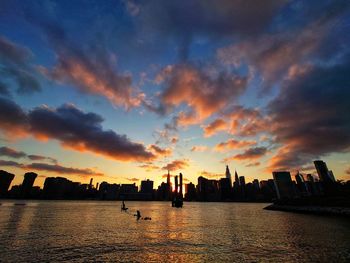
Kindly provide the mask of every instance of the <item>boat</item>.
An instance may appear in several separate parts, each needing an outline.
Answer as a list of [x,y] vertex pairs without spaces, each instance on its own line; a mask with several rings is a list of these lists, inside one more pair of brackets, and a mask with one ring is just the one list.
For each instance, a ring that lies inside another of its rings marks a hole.
[[172,200],[172,207],[181,208],[183,207],[183,202],[182,198],[176,197]]

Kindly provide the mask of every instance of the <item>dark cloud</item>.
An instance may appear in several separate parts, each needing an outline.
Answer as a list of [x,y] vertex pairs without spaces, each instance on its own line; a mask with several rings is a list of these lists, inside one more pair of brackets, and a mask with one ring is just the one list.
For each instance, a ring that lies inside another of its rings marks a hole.
[[113,104],[129,108],[140,105],[143,94],[135,95],[132,85],[132,78],[130,74],[126,73],[121,73],[116,70],[116,55],[109,50],[102,39],[97,37],[95,41],[90,41],[86,44],[82,45],[71,40],[63,27],[60,26],[60,22],[41,17],[33,17],[33,14],[28,13],[27,16],[29,21],[41,28],[46,35],[51,45],[56,53],[57,61],[56,65],[50,69],[41,67],[41,72],[49,78],[61,82],[70,84],[82,91],[87,93],[101,95],[110,100]]
[[25,165],[25,169],[29,169],[39,171],[45,171],[52,172],[60,174],[76,175],[83,176],[103,176],[104,174],[93,170],[88,168],[83,169],[79,168],[66,167],[56,164],[37,163],[33,163],[31,164]]
[[5,83],[1,82],[0,83],[0,97],[1,95],[7,97],[11,96],[10,95],[10,92],[8,87]]
[[101,116],[93,113],[85,113],[74,106],[66,104],[56,109],[52,109],[47,107],[41,107],[33,109],[29,114],[29,119],[31,126],[31,132],[36,135],[50,138],[58,140],[66,147],[72,148],[79,151],[88,151],[96,153],[115,159],[125,161],[146,161],[155,158],[155,155],[145,149],[143,144],[131,142],[126,135],[120,135],[111,130],[103,130],[101,124],[103,120]]
[[[0,36],[0,75],[2,79],[8,81],[8,80],[13,81],[17,84],[16,92],[19,94],[30,94],[41,90],[41,86],[37,76],[36,68],[31,64],[31,60],[33,56],[32,52],[27,48],[16,44],[5,38]],[[2,82],[0,90],[8,93],[8,86],[3,86],[6,85]]]
[[279,94],[268,106],[272,122],[271,130],[274,136],[276,136],[276,142],[282,145],[278,153],[271,161],[271,168],[290,167],[297,167],[309,162],[321,156],[335,152],[345,152],[349,151],[350,143],[350,109],[349,105],[350,93],[350,77],[349,73],[350,65],[350,56],[345,56],[340,63],[333,65],[311,67],[304,71],[299,72],[295,77],[284,83]]
[[106,156],[116,160],[127,161],[148,161],[157,157],[151,152],[147,151],[144,145],[140,143],[134,143],[125,135],[120,135],[111,130],[103,130],[102,125],[103,118],[95,113],[86,113],[72,105],[68,104],[62,106],[55,109],[44,106],[35,108],[26,114],[18,105],[11,101],[6,99],[0,98],[0,128],[11,135],[15,132],[23,134],[32,134],[40,139],[56,139],[64,146],[79,151],[88,151]]
[[79,168],[67,167],[57,164],[37,163],[25,164],[12,161],[10,161],[0,160],[0,165],[5,166],[7,166],[19,168],[27,170],[44,171],[56,173],[61,174],[75,175],[84,176],[103,176],[104,174],[88,168],[83,169]]
[[226,159],[225,159],[226,161],[233,160],[252,160],[260,158],[266,154],[268,150],[266,147],[254,147],[246,150],[242,153],[241,154],[237,154],[233,156]]
[[7,147],[3,146],[5,147],[0,147],[0,156],[4,156],[18,159],[19,158],[27,158],[31,160],[35,160],[48,161],[53,163],[57,163],[57,160],[53,158],[45,156],[37,155],[29,155],[22,151],[18,151],[18,150]]
[[22,164],[18,163],[19,162],[12,161],[0,160],[0,165],[2,166],[6,166],[13,167],[22,168]]
[[155,35],[159,39],[175,39],[179,46],[179,57],[183,60],[188,59],[190,45],[196,37],[201,37],[209,40],[214,39],[230,38],[256,35],[267,28],[273,19],[275,14],[286,1],[276,1],[270,0],[262,2],[251,0],[239,1],[241,0],[223,0],[218,2],[214,0],[176,1],[168,1],[155,0],[151,1],[139,1],[139,11],[135,19],[143,34],[152,36]]
[[48,161],[52,163],[57,164],[57,160],[51,157],[49,157],[38,155],[27,155],[27,158],[34,161]]
[[27,156],[25,152],[19,151],[16,150],[8,147],[0,147],[0,156],[4,156],[14,158],[22,158]]
[[21,136],[27,132],[28,126],[28,119],[27,114],[23,111],[21,107],[9,99],[0,97],[0,127],[3,132],[7,135],[11,137]]

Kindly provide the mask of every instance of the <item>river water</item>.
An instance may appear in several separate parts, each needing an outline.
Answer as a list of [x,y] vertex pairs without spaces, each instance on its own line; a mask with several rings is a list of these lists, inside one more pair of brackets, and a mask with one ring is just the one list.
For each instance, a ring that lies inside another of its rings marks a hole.
[[[350,262],[350,220],[346,218],[308,215],[262,210],[268,204],[234,203],[185,203],[183,208],[172,208],[168,202],[125,202],[130,212],[121,212],[119,202],[69,201],[1,201],[0,212],[0,262],[106,262],[218,262]],[[138,220],[132,215],[139,209],[143,217],[151,217],[152,221]],[[20,203],[26,205],[14,205]]]

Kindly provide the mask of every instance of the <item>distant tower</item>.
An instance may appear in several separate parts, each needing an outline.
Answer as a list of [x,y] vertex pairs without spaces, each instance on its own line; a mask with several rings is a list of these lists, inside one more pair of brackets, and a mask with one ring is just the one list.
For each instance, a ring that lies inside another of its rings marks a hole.
[[231,173],[230,172],[228,165],[226,165],[226,170],[225,174],[227,179],[229,179],[230,187],[232,187]]
[[31,190],[33,186],[35,180],[37,176],[37,174],[32,172],[27,172],[29,173],[25,173],[24,178],[21,189],[23,197],[29,197]]
[[89,187],[89,189],[92,189],[93,179],[92,177],[90,180]]
[[169,187],[171,183],[170,178],[170,174],[168,169],[167,179],[167,183]]
[[175,194],[179,193],[178,192],[178,176],[175,176]]
[[3,170],[0,170],[0,197],[6,195],[9,187],[15,175],[11,173],[9,173]]
[[183,188],[183,176],[181,172],[179,175],[180,184],[180,188],[179,191],[181,198],[183,194],[182,186]]
[[335,180],[333,173],[330,173],[327,166],[325,162],[321,160],[317,160],[313,162],[315,163],[314,164],[318,174],[320,181],[322,181],[326,183],[330,182],[334,182]]
[[240,183],[237,171],[235,169],[235,178],[234,187],[237,188],[240,186]]

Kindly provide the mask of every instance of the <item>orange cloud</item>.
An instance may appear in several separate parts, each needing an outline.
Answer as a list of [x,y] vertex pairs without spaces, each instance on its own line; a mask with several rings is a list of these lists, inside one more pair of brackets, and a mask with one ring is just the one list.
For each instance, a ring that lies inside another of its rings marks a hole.
[[191,152],[203,152],[208,150],[208,147],[203,145],[197,145],[199,146],[194,146],[191,148]]
[[182,126],[197,124],[206,119],[213,114],[224,108],[241,94],[242,94],[246,87],[247,79],[238,75],[230,74],[223,72],[217,72],[213,75],[213,71],[208,70],[189,64],[179,64],[165,67],[162,71],[156,78],[157,82],[166,86],[165,90],[161,95],[161,102],[169,107],[178,106],[184,103],[189,106],[189,111],[183,112],[179,115],[178,124]]
[[170,163],[169,163],[165,166],[161,168],[164,170],[172,171],[176,171],[182,169],[183,169],[189,166],[189,161],[186,159],[182,159],[184,160],[175,160]]
[[220,131],[223,131],[227,129],[227,124],[223,119],[219,118],[212,122],[208,125],[204,127],[204,137],[209,137],[215,134]]
[[220,143],[215,146],[214,150],[220,152],[237,149],[246,147],[256,145],[256,142],[254,141],[249,141],[241,140],[239,141],[234,139],[230,139],[230,140]]

